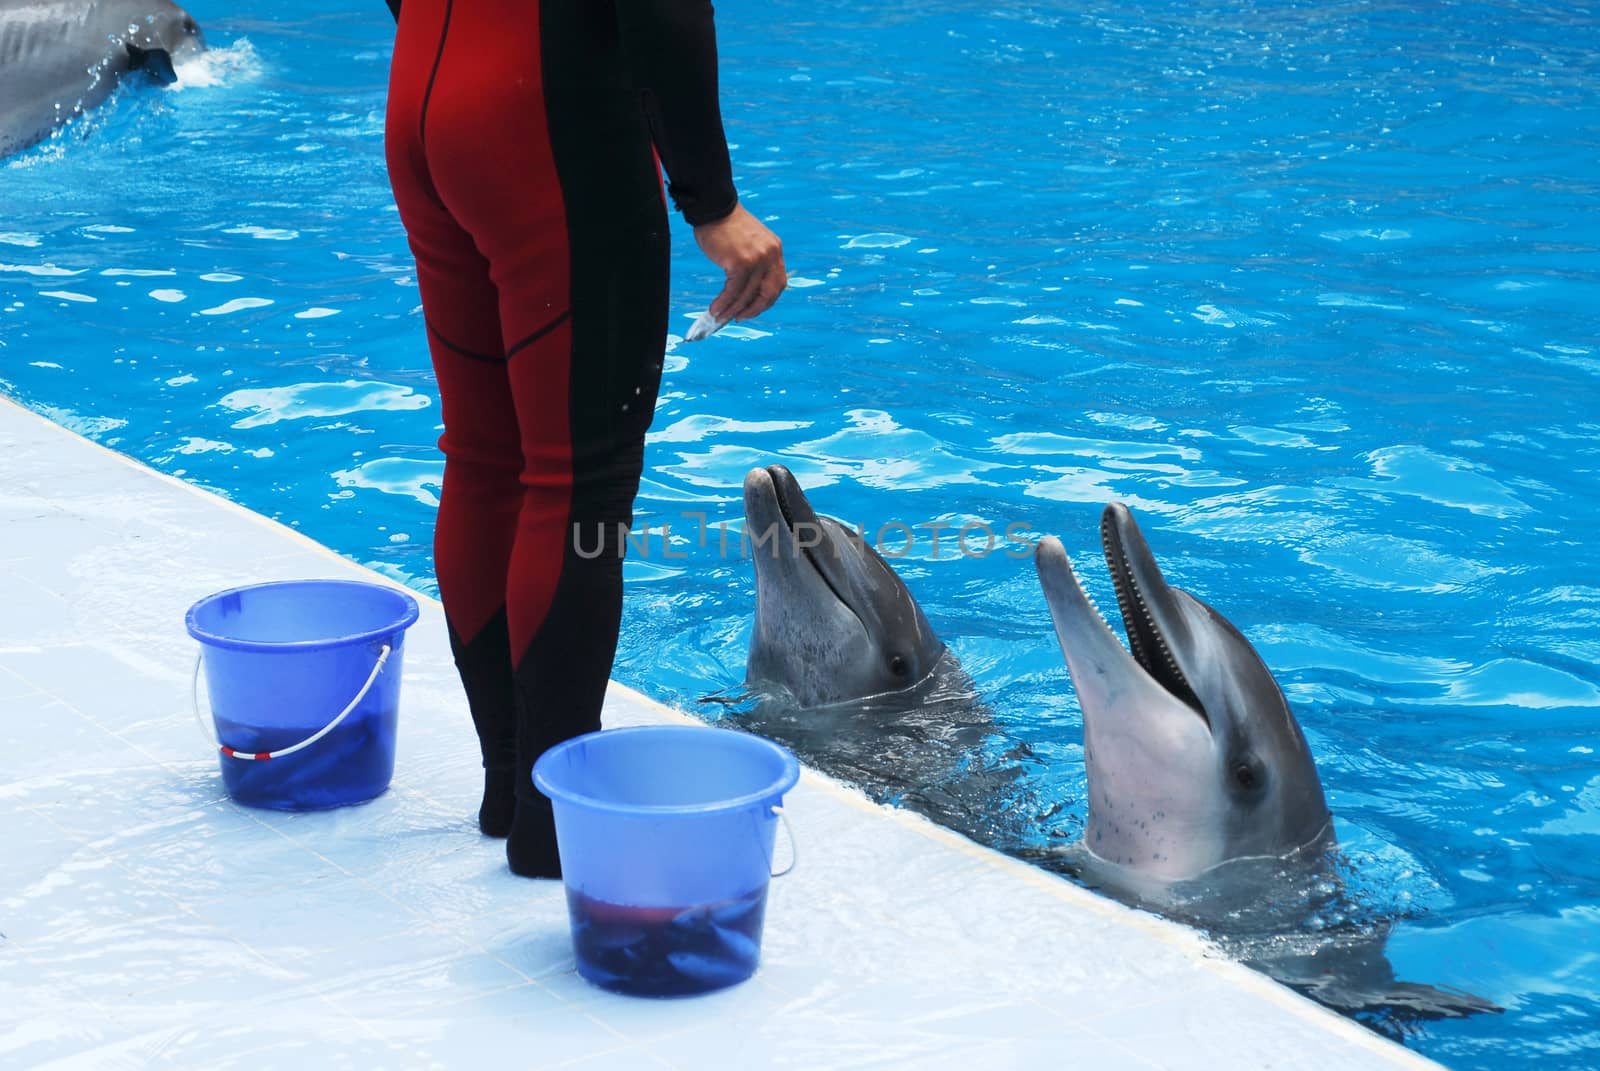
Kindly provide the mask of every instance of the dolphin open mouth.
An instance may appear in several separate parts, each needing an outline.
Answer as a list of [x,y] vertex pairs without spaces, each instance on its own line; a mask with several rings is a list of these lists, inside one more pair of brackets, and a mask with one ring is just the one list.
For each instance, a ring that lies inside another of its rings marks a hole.
[[1178,663],[1162,620],[1168,617],[1165,604],[1169,589],[1148,547],[1126,507],[1114,503],[1106,507],[1101,520],[1101,540],[1133,658],[1153,680],[1210,724],[1210,719]]

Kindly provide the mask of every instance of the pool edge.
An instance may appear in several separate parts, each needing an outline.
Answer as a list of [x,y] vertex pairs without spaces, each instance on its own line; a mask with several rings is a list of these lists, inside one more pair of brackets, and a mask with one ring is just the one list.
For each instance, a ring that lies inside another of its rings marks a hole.
[[[1232,989],[1248,992],[1321,1029],[1337,1032],[1350,1041],[1378,1055],[1387,1065],[1438,1068],[1444,1066],[1301,996],[1264,975],[1227,958],[1197,932],[1098,895],[1067,880],[983,846],[910,812],[873,803],[859,792],[826,775],[802,764],[801,781],[860,812],[890,821],[955,850],[982,865],[1119,926],[1130,926],[1168,945]],[[337,552],[288,525],[243,506],[221,494],[160,471],[139,460],[93,440],[0,391],[0,402],[72,441],[88,446],[131,468],[185,490],[210,503],[218,504],[280,536],[289,535],[295,544],[337,564],[344,570],[356,570],[379,583],[400,589],[436,609],[438,601]],[[705,727],[706,723],[613,679],[609,692],[662,721]]]

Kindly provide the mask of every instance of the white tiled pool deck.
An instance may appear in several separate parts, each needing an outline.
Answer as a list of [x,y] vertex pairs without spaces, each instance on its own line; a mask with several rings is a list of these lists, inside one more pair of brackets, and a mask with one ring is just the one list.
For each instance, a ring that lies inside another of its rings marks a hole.
[[[479,1068],[800,1068],[1369,1069],[1437,1066],[1221,958],[1193,933],[1123,907],[807,772],[786,803],[801,846],[798,869],[772,886],[760,970],[750,982],[708,997],[660,1001],[611,996],[575,975],[561,887],[510,876],[501,845],[477,834],[477,749],[449,655],[439,607],[427,601],[407,641],[398,761],[392,790],[368,805],[299,816],[239,808],[225,796],[214,755],[191,716],[190,679],[197,650],[182,623],[191,602],[219,589],[264,579],[375,576],[284,527],[111,453],[0,398],[0,1068]],[[608,695],[607,727],[684,718],[617,684]]]

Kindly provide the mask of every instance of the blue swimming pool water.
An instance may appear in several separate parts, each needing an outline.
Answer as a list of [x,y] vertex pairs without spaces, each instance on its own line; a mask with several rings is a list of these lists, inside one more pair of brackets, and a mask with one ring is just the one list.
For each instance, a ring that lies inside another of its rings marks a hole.
[[[1170,2],[886,5],[728,0],[720,7],[727,120],[745,200],[784,236],[794,287],[767,319],[671,354],[638,517],[653,533],[633,561],[619,679],[683,704],[740,680],[753,595],[749,565],[695,540],[691,512],[733,522],[747,466],[785,460],[825,511],[867,526],[978,522],[1060,535],[1110,602],[1095,556],[1098,507],[1116,497],[1133,505],[1170,578],[1224,610],[1258,646],[1296,704],[1357,872],[1398,921],[1388,951],[1404,977],[1462,986],[1504,1004],[1506,1014],[1423,1027],[1407,1043],[1456,1068],[1593,1068],[1600,1060],[1600,480],[1600,13],[1563,3]],[[130,93],[57,141],[0,166],[0,389],[96,439],[287,522],[428,592],[438,419],[405,245],[382,172],[381,135],[389,30],[382,4],[194,0],[217,51],[175,91]],[[1027,835],[1039,844],[1076,834],[1084,815],[1078,712],[1030,565],[999,553],[965,557],[916,527],[901,571],[1006,726],[1046,761]],[[679,230],[673,310],[685,326],[718,287]]]

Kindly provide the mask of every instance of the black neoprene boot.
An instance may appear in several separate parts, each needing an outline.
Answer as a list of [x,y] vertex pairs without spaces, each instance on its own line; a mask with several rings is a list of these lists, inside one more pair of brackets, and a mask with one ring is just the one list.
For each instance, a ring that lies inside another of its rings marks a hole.
[[[591,727],[584,719],[577,725],[571,724],[571,688],[560,686],[563,678],[570,681],[571,673],[538,673],[540,646],[535,643],[514,676],[519,704],[514,783],[515,811],[507,844],[508,867],[517,876],[558,880],[562,875],[551,801],[536,789],[532,779],[532,768],[546,749]],[[550,694],[540,694],[535,681],[551,680]],[[591,728],[599,729],[598,706]],[[570,715],[568,719],[557,719],[556,712]]]
[[513,827],[517,757],[517,716],[506,612],[502,607],[470,642],[463,642],[452,627],[449,631],[450,642],[478,736],[485,774],[483,798],[479,810],[479,828],[487,837],[506,838]]
[[560,878],[561,868],[550,801],[535,789],[532,779],[533,765],[546,750],[572,738],[601,729],[601,714],[615,651],[621,615],[621,565],[619,552],[608,560],[570,564],[560,578],[549,613],[512,674],[519,708],[514,785],[517,806],[507,847],[508,867],[518,875],[539,878]]
[[517,798],[515,806],[515,813],[507,843],[507,859],[510,870],[520,876],[533,878],[560,879],[562,874],[551,804],[547,798],[534,791],[532,799]]

